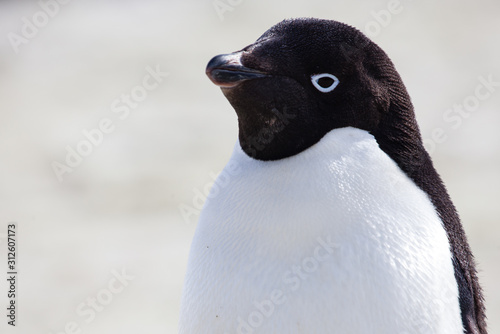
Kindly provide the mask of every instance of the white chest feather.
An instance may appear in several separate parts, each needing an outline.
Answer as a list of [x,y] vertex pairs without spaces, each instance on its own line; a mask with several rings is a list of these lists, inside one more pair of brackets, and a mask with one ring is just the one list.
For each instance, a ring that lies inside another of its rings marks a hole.
[[300,154],[286,159],[265,162],[251,159],[237,146],[221,177],[220,184],[205,204],[192,245],[181,306],[180,333],[198,334],[271,333],[287,334],[366,333],[430,334],[462,333],[457,289],[447,237],[440,220],[427,195],[416,186],[380,148],[371,135],[359,129],[344,128],[331,131],[318,143]]

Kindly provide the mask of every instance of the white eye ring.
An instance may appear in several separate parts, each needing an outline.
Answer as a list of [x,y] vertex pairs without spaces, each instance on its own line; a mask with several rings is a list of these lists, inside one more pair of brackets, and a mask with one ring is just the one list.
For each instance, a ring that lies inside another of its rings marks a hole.
[[[335,76],[331,74],[327,73],[324,73],[320,74],[312,75],[311,78],[312,83],[316,89],[323,93],[327,93],[333,91],[339,83],[339,79]],[[319,80],[323,78],[328,78],[333,80],[333,81],[331,85],[327,87],[323,87],[319,84]]]

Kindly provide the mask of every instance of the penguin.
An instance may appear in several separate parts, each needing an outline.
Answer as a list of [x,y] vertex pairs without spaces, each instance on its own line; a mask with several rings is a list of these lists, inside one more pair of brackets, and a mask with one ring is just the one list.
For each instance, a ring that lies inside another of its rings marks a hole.
[[484,302],[472,253],[455,207],[423,144],[410,98],[400,76],[384,51],[357,29],[337,21],[311,18],[286,19],[272,27],[252,44],[234,53],[218,55],[209,61],[205,74],[219,87],[237,114],[239,134],[230,159],[220,176],[220,187],[213,187],[202,209],[191,247],[182,295],[179,328],[180,334],[223,333],[309,333],[426,333],[487,333]]

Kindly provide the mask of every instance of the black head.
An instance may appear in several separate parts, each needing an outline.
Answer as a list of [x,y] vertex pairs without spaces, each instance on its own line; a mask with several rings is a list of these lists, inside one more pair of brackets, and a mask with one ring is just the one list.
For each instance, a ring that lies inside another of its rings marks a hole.
[[406,90],[391,61],[381,49],[355,28],[335,21],[306,18],[286,20],[272,27],[253,44],[232,54],[215,56],[208,64],[207,73],[211,80],[222,88],[224,94],[235,109],[238,116],[240,145],[248,155],[261,160],[275,160],[294,155],[313,145],[332,129],[350,126],[369,131],[375,135],[385,132],[392,113],[404,113],[405,122],[412,128],[411,134],[418,142],[420,138]]

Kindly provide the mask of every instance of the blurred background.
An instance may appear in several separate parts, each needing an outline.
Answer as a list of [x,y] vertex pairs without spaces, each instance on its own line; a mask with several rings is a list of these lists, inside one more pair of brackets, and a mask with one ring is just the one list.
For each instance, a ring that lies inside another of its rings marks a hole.
[[[368,35],[390,55],[409,90],[426,143],[460,213],[480,270],[479,276],[484,287],[491,333],[500,333],[500,223],[500,130],[500,84],[485,86],[484,81],[500,82],[500,3],[496,1],[356,1],[280,1],[246,0],[168,1],[66,0],[0,1],[0,269],[6,274],[6,235],[8,222],[18,223],[18,316],[15,330],[6,324],[6,315],[1,315],[0,333],[34,333],[172,333],[176,333],[180,297],[189,248],[203,194],[228,160],[237,136],[236,115],[227,101],[203,73],[207,62],[214,55],[238,50],[254,41],[271,26],[285,18],[307,16],[333,19],[353,25]],[[0,305],[7,305],[7,283],[0,279]]]

